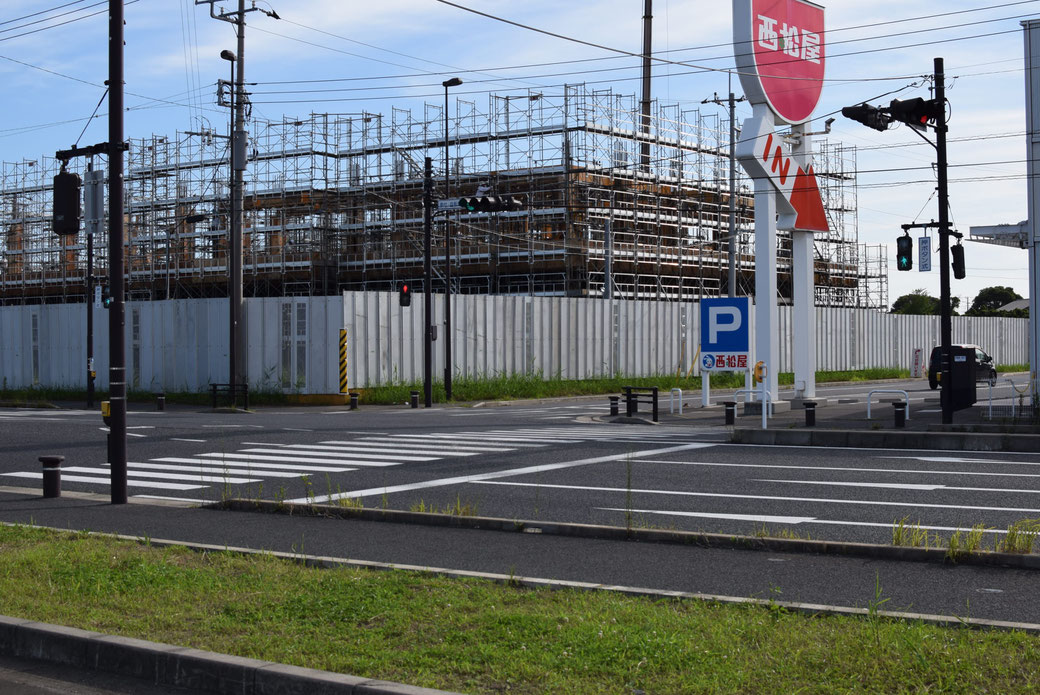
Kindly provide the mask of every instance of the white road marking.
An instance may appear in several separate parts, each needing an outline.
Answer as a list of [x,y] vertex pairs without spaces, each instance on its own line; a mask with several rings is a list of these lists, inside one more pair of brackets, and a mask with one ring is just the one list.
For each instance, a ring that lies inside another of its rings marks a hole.
[[631,509],[595,507],[599,510],[629,513],[652,514],[701,518],[710,518],[741,521],[748,521],[766,523],[793,524],[801,524],[815,521],[816,517],[806,517],[763,515],[733,514],[702,512],[674,511]]
[[814,481],[794,480],[772,479],[750,479],[754,482],[783,483],[814,485],[825,485],[855,487],[877,488],[922,491],[933,491],[943,489],[950,489],[943,485],[939,484],[915,484],[893,483],[853,482],[831,481]]
[[669,464],[687,466],[758,468],[792,470],[853,472],[944,475],[966,476],[1013,477],[1040,478],[1040,474],[1022,473],[1011,473],[910,469],[892,469],[849,467],[817,466],[803,466],[776,464],[755,464],[711,462],[693,462],[643,459],[640,463]]
[[[369,453],[377,453],[383,456],[406,454],[413,454],[433,456],[437,458],[448,456],[473,456],[481,452],[454,452],[443,448],[438,450],[426,449],[406,449],[392,446],[388,444],[367,444],[350,442],[351,446],[335,445],[331,443],[315,444],[293,444],[279,445],[286,451],[299,451],[303,453],[312,452],[316,454],[340,452],[344,454]],[[425,460],[421,458],[396,456],[404,460]],[[259,449],[246,449],[243,451],[259,451]]]
[[[287,471],[296,471],[301,473],[322,472],[342,472],[353,471],[358,469],[345,466],[318,466],[268,463],[264,462],[242,461],[237,460],[230,463],[240,467],[245,466],[258,469],[271,469]],[[181,463],[200,465],[214,465],[214,459],[166,457],[151,460],[158,462]]]
[[1028,508],[957,505],[911,502],[898,502],[875,500],[854,500],[819,498],[810,498],[722,493],[703,493],[699,492],[619,488],[554,484],[527,483],[507,481],[498,481],[485,479],[461,481],[489,485],[501,485],[523,487],[541,487],[539,488],[641,494],[649,494],[728,499],[736,499],[837,504],[926,508],[1026,513],[1033,514],[1040,513],[1040,509]]
[[[192,490],[201,489],[207,487],[203,485],[192,485],[172,483],[164,483],[149,481],[140,481],[128,478],[127,482],[129,486],[144,488],[182,490]],[[107,486],[111,483],[109,477],[96,478],[87,476],[73,475],[63,476],[63,480],[69,482],[81,482]],[[0,474],[5,476],[25,478],[40,478],[40,473],[20,472],[14,473],[6,473]]]
[[[503,440],[486,436],[468,436],[468,437],[443,434],[431,434],[427,435],[407,434],[393,435],[406,440],[420,440],[429,442],[440,443],[447,441],[454,443],[460,443],[466,445],[489,444],[493,445]],[[514,440],[509,442],[509,446],[516,448],[544,448],[547,444],[537,443],[523,443],[529,440]]]
[[781,480],[751,479],[756,482],[791,483],[797,484],[847,486],[929,491],[942,490],[981,492],[1040,494],[1040,489],[1018,489],[998,488],[964,487],[948,486],[940,484],[911,484],[889,483],[853,482],[823,481]]
[[178,438],[171,438],[170,441],[176,441],[196,443],[204,443],[208,440],[200,439]]
[[[128,468],[128,475],[132,475],[136,478],[160,479],[190,481],[210,483],[221,483],[240,484],[260,481],[258,479],[197,475],[166,472],[151,472],[132,469]],[[110,468],[100,468],[72,466],[61,470],[66,472],[103,475],[110,475]]]
[[226,454],[220,453],[204,453],[197,456],[201,458],[211,458],[224,461],[246,460],[252,462],[272,462],[277,461],[292,464],[300,463],[307,464],[339,464],[343,466],[360,466],[385,467],[399,465],[399,461],[373,460],[361,460],[334,458],[295,457],[230,453]]
[[[892,529],[892,522],[870,522],[820,519],[813,517],[774,517],[783,521],[766,523],[791,523],[863,527]],[[729,519],[742,516],[718,513],[708,513],[665,510],[610,508],[598,507],[595,509],[632,514],[642,514],[672,516],[685,516],[701,518],[710,518]],[[951,527],[915,524],[914,528],[932,531],[953,532],[972,532],[975,528],[961,527]],[[982,532],[998,535],[1007,531],[996,528],[984,528]],[[748,520],[765,522],[766,517],[749,515]]]
[[514,447],[501,447],[472,444],[461,444],[439,440],[435,442],[427,443],[406,440],[389,437],[367,437],[356,440],[344,441],[330,441],[329,444],[348,444],[356,442],[393,443],[395,447],[404,448],[423,448],[435,443],[438,447],[445,447],[452,451],[493,452],[504,452],[515,451]]
[[[425,481],[416,483],[359,490],[339,493],[329,496],[317,497],[318,502],[331,501],[344,498],[357,498],[473,482],[489,481],[497,478],[510,477],[570,468],[599,463],[672,453],[679,451],[708,447],[715,445],[703,443],[690,443],[661,449],[631,452],[558,463],[523,467],[486,473]],[[307,502],[310,498],[299,498],[287,502],[300,503]]]
[[[266,477],[273,477],[294,478],[299,477],[300,473],[274,470],[259,470],[252,467],[246,468],[236,467],[236,468],[216,466],[165,465],[156,463],[128,462],[128,470],[142,469],[175,472],[189,472],[220,475],[228,474],[233,475],[262,475]],[[346,471],[355,469],[337,469]],[[242,465],[236,462],[236,465]]]
[[152,495],[132,495],[132,497],[139,499],[146,499],[163,500],[183,502],[194,503],[202,503],[202,500],[194,498],[185,498],[168,496]]
[[[366,453],[351,451],[340,455],[333,452],[317,452],[300,451],[300,456],[292,456],[286,454],[294,454],[296,450],[281,448],[276,449],[268,448],[248,448],[239,450],[244,453],[226,454],[227,456],[249,458],[246,454],[265,454],[252,457],[261,460],[276,460],[299,461],[305,463],[335,463],[353,459],[384,461],[389,458],[393,458],[399,461],[431,461],[440,457],[408,455],[397,455],[391,456],[386,453]],[[211,454],[200,454],[205,457]]]
[[1040,462],[1030,462],[993,459],[946,456],[925,457],[919,456],[884,456],[879,458],[892,459],[917,460],[927,462],[952,463],[982,463],[1006,465],[1040,465]]

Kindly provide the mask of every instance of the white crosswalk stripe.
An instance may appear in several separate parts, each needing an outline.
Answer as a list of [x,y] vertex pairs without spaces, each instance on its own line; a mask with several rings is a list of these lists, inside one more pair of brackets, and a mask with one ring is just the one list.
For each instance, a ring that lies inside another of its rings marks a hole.
[[[138,462],[128,462],[128,486],[133,489],[199,490],[214,486],[256,483],[268,479],[288,479],[317,474],[346,473],[367,469],[426,464],[446,459],[490,455],[592,441],[648,443],[692,436],[687,432],[671,429],[645,433],[618,427],[586,426],[473,430],[461,432],[434,432],[422,434],[374,432],[349,432],[347,440],[342,438],[290,444],[244,441],[234,451],[197,453],[187,456],[165,456]],[[106,487],[110,484],[110,468],[103,464],[99,466],[71,465],[63,469],[62,481]],[[40,479],[41,472],[34,470],[0,474],[8,477]],[[203,444],[203,440],[177,439],[181,442]]]

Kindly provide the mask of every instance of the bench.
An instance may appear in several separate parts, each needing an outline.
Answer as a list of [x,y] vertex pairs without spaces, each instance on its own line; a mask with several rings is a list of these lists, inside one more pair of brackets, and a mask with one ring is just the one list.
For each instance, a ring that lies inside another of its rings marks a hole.
[[626,406],[626,416],[633,417],[638,411],[638,403],[644,403],[652,405],[652,420],[657,423],[659,414],[658,405],[658,387],[639,387],[623,386],[622,389]]
[[238,396],[241,395],[244,402],[244,409],[249,410],[248,384],[230,384],[210,383],[212,407],[215,410],[218,406],[218,394],[227,394],[232,408],[236,405]]

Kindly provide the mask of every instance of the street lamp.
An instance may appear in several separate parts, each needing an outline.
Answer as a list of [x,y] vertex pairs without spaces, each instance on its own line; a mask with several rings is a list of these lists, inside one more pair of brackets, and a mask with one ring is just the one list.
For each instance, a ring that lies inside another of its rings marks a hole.
[[[445,216],[444,230],[445,234],[445,336],[445,375],[444,379],[446,400],[452,400],[452,389],[451,382],[453,365],[452,360],[451,333],[451,255],[447,216]],[[451,188],[448,151],[448,139],[449,135],[448,122],[448,88],[459,86],[464,82],[456,76],[441,83],[445,90],[444,119],[444,160],[445,182],[445,198],[451,200]]]

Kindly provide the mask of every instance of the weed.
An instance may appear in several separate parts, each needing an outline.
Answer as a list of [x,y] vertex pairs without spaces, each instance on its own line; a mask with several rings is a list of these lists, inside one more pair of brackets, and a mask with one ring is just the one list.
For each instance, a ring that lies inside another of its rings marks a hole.
[[1037,537],[1040,533],[1040,519],[1024,519],[1009,526],[1003,540],[998,538],[996,545],[997,552],[1024,554],[1031,553]]
[[875,646],[879,651],[881,647],[881,640],[880,629],[881,617],[880,612],[883,607],[890,599],[889,597],[882,598],[882,587],[880,583],[880,578],[878,573],[875,574],[875,590],[873,598],[868,603],[867,614],[868,622],[870,626],[874,637]]

